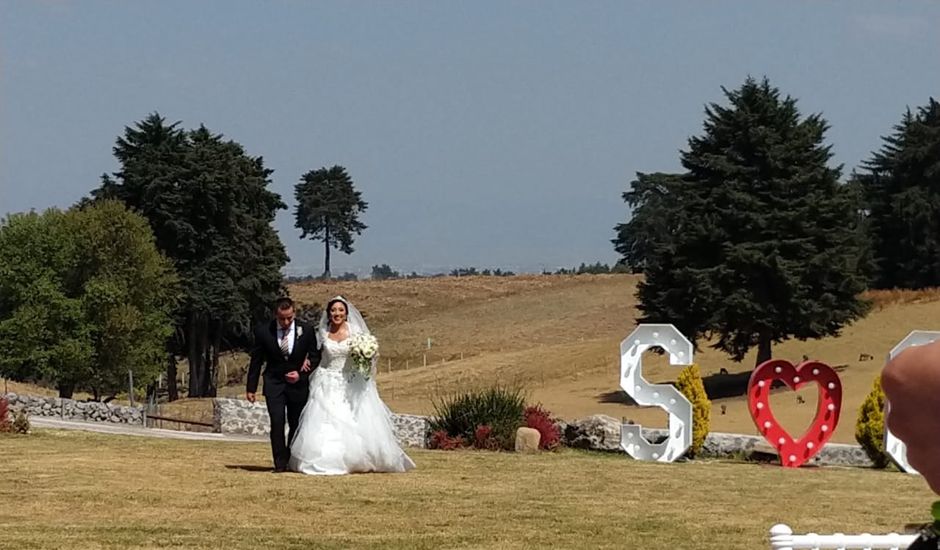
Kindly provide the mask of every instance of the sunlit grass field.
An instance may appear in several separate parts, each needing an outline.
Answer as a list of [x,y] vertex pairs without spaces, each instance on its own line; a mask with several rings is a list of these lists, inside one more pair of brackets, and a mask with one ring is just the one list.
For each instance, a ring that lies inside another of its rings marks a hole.
[[38,429],[32,436],[0,436],[0,548],[307,548],[516,548],[751,549],[768,547],[767,532],[774,523],[785,522],[802,532],[888,532],[925,517],[933,498],[920,478],[899,473],[859,469],[807,468],[794,471],[754,463],[704,462],[665,464],[637,462],[621,455],[568,451],[530,455],[476,451],[456,452],[409,450],[419,468],[411,473],[318,477],[269,473],[269,449],[266,444],[163,440]]

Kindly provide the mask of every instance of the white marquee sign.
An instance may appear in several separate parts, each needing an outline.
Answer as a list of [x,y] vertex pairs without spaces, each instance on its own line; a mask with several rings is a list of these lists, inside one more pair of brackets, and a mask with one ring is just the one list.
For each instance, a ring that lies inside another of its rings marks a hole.
[[621,427],[621,447],[635,459],[665,462],[671,462],[682,456],[692,444],[692,404],[671,384],[650,384],[642,377],[642,353],[654,346],[662,347],[669,355],[671,365],[687,365],[693,362],[693,345],[672,324],[644,324],[638,326],[621,344],[621,388],[641,406],[657,406],[667,411],[669,416],[668,439],[658,444],[649,443],[641,434],[641,425],[624,423]]

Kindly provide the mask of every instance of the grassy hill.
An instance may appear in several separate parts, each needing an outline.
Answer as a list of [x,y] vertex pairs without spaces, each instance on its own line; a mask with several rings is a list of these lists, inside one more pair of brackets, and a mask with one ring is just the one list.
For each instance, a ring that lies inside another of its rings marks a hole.
[[[393,411],[407,413],[431,413],[434,399],[464,387],[500,383],[522,384],[529,390],[531,401],[539,401],[558,416],[569,419],[600,413],[632,419],[646,426],[664,426],[667,416],[661,409],[636,407],[619,388],[619,343],[634,329],[637,312],[634,294],[639,277],[628,275],[532,276],[504,277],[456,277],[356,282],[306,282],[290,286],[291,295],[302,304],[322,304],[339,293],[361,308],[381,343],[379,390]],[[813,341],[790,341],[774,347],[774,357],[799,362],[804,355],[838,368],[844,387],[843,415],[833,441],[853,442],[856,411],[869,390],[890,348],[912,330],[940,328],[940,291],[869,293],[876,306],[868,317],[845,329],[840,337]],[[712,430],[756,434],[742,395],[755,360],[753,353],[738,364],[704,344],[696,357],[713,401]],[[795,435],[803,431],[815,413],[816,387],[805,387],[798,393],[779,389],[770,400],[778,419]],[[240,379],[248,363],[245,354],[233,354],[221,360],[232,384],[219,390],[222,395],[238,396],[244,392]],[[680,370],[652,353],[643,358],[646,379],[658,383],[673,381]],[[165,407],[162,413],[195,419],[211,419],[211,407],[203,400],[184,400]],[[11,386],[11,391],[24,391],[27,386]]]
[[[433,398],[466,386],[497,382],[525,384],[533,398],[564,419],[599,413],[629,418],[645,425],[665,425],[666,415],[662,410],[636,407],[619,388],[619,343],[636,327],[635,289],[639,278],[631,275],[475,277],[380,281],[302,283],[291,288],[292,295],[302,302],[322,304],[335,294],[343,294],[365,312],[382,345],[382,371],[378,379],[383,397],[396,412],[431,413]],[[844,387],[843,415],[833,441],[853,442],[855,415],[891,347],[913,329],[940,328],[940,293],[930,292],[876,292],[868,295],[877,304],[868,317],[845,329],[840,337],[813,341],[791,341],[774,347],[774,357],[799,362],[804,355],[839,368]],[[756,433],[746,407],[744,388],[755,360],[754,353],[738,364],[704,344],[696,357],[713,398],[712,431]],[[770,399],[776,415],[793,434],[802,433],[815,412],[816,387],[806,387],[797,394],[781,389]],[[651,382],[674,381],[680,369],[649,353],[644,360],[644,373]],[[423,354],[428,353],[428,364],[424,366]]]

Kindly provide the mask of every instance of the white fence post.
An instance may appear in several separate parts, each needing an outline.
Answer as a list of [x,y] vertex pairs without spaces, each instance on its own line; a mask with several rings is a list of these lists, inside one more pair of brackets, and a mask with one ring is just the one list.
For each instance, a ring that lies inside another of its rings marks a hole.
[[905,550],[916,539],[917,535],[903,535],[896,533],[892,533],[885,535],[873,535],[866,533],[858,535],[847,535],[840,533],[829,535],[819,535],[814,533],[802,534],[794,534],[791,528],[784,524],[776,524],[770,530],[770,540],[771,548],[775,550],[786,550],[813,549],[817,550],[830,549],[858,550],[867,549],[882,549]]

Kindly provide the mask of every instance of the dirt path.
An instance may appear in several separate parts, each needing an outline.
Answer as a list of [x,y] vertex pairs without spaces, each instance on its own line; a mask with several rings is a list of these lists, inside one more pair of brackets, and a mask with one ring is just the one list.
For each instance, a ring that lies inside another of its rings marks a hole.
[[69,421],[46,417],[30,417],[30,422],[33,427],[57,429],[78,430],[117,435],[125,435],[172,439],[199,440],[237,442],[266,442],[268,437],[197,432],[188,432],[144,427],[135,425],[91,422]]

